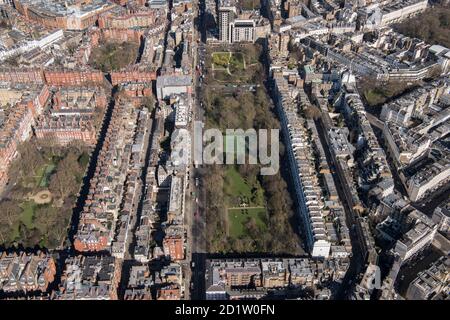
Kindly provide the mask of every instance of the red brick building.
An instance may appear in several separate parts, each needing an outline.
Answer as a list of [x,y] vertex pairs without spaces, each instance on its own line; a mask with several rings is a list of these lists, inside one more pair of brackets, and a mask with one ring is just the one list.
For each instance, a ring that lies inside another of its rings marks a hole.
[[148,97],[152,96],[152,90],[151,83],[127,83],[122,86],[120,91],[124,93],[127,97],[134,98],[144,97]]
[[43,70],[39,69],[26,69],[0,68],[0,82],[19,83],[32,83],[37,84],[44,83],[44,77]]
[[143,30],[127,29],[102,29],[101,32],[101,39],[104,41],[127,42],[131,41],[134,42],[140,43],[141,39],[144,34]]
[[23,105],[17,104],[12,110],[0,131],[0,189],[4,187],[8,180],[7,174],[9,166],[16,155],[17,151],[17,144],[28,139],[31,133],[31,128],[33,121],[33,117],[31,109]]
[[150,83],[154,80],[156,80],[156,72],[151,71],[129,70],[125,70],[123,71],[111,72],[111,77],[112,83],[113,85],[117,85],[122,83],[135,82],[145,82]]
[[57,144],[65,145],[74,140],[80,140],[89,145],[95,145],[97,139],[98,123],[96,122],[95,115],[100,110],[104,109],[107,103],[105,94],[102,88],[66,87],[63,88],[53,89],[54,93],[52,97],[52,106],[45,111],[37,120],[34,129],[35,134],[38,139],[43,139],[47,141],[52,141]]
[[[74,247],[76,251],[81,252],[95,252],[107,250],[108,246],[108,240],[107,236],[100,235],[98,236],[94,236],[90,239],[89,240],[77,238],[75,238],[74,243]],[[94,225],[97,221],[91,221]],[[87,221],[84,223],[88,223]]]
[[42,114],[44,106],[45,106],[50,97],[50,92],[47,85],[43,85],[40,89],[36,94],[29,97],[29,98],[25,97],[19,104],[23,105],[31,110],[32,114],[35,118],[41,114]]
[[164,251],[166,255],[170,256],[171,260],[174,261],[179,260],[183,260],[184,258],[184,240],[182,235],[175,235],[171,236],[166,236],[163,241],[163,245]]
[[157,295],[156,299],[159,300],[180,300],[181,298],[181,290],[179,286],[173,284],[162,288],[157,289]]
[[102,72],[97,70],[45,70],[44,73],[46,83],[52,86],[75,86],[95,84],[96,85],[100,85],[104,82],[105,78]]
[[52,118],[46,118],[39,121],[39,125],[35,127],[35,134],[37,138],[53,142],[60,145],[66,145],[72,141],[77,140],[83,141],[88,145],[95,145],[97,138],[97,131],[90,116],[77,115],[75,116],[71,116]]
[[128,11],[123,10],[123,12],[116,11],[112,11],[102,14],[99,18],[98,22],[98,26],[103,29],[111,28],[116,29],[148,28],[154,24],[156,20],[159,15],[158,15],[156,10],[142,10],[136,11],[126,10]]
[[7,292],[16,292],[25,291],[23,292],[38,291],[45,292],[50,284],[54,281],[56,273],[56,265],[54,259],[50,256],[42,252],[38,252],[37,254],[27,254],[23,252],[17,253],[8,253],[4,252],[0,254],[0,263],[2,267],[0,271],[0,290]]
[[[99,15],[109,10],[113,9],[116,5],[112,3],[105,1],[80,0],[73,3],[66,3],[66,6],[61,6],[60,2],[54,4],[47,0],[44,0],[32,2],[28,0],[13,0],[14,6],[19,13],[25,17],[25,19],[39,23],[39,24],[47,27],[68,30],[84,30],[92,26],[97,22]],[[78,8],[78,12],[74,12],[73,7]]]

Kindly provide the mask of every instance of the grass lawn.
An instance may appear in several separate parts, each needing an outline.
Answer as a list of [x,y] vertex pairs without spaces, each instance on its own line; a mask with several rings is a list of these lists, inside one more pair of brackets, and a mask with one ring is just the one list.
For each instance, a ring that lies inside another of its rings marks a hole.
[[226,171],[224,189],[225,193],[229,196],[228,206],[231,207],[239,206],[243,202],[247,203],[247,205],[251,207],[256,206],[264,206],[264,192],[259,182],[255,177],[250,181],[246,181],[236,169],[234,166],[229,166]]
[[230,62],[230,52],[215,52],[211,54],[213,59],[214,68],[221,68],[225,69],[229,67],[228,66]]
[[367,103],[371,106],[373,106],[384,103],[385,100],[386,102],[387,97],[383,94],[375,90],[369,90],[364,93],[365,99],[366,97]]
[[34,228],[33,221],[34,209],[35,205],[34,201],[30,201],[23,203],[21,206],[23,210],[21,217],[21,220],[26,227],[30,230]]
[[[44,175],[44,173],[46,169],[47,165],[45,165],[41,167],[36,171],[36,175],[34,177],[34,186],[39,186],[42,179]],[[28,182],[27,185],[29,185]]]
[[259,227],[262,232],[267,228],[266,221],[267,221],[266,212],[265,208],[261,207],[262,208],[240,209],[228,209],[229,223],[229,228],[228,233],[230,237],[238,238],[247,234],[247,231],[245,225],[250,218],[254,218],[258,227]]
[[[229,223],[228,230],[228,235],[232,237],[237,238],[247,235],[246,223],[252,218],[255,220],[256,224],[261,232],[265,232],[267,225],[267,218],[266,209],[264,206],[264,192],[256,176],[253,177],[247,181],[234,166],[229,166],[225,172],[224,191],[227,196],[228,214],[228,219]],[[241,204],[246,203],[248,208],[234,208],[243,205]]]
[[212,55],[212,62],[215,69],[229,69],[230,73],[234,74],[233,73],[245,70],[245,64],[244,57],[243,53],[237,52],[213,52]]
[[27,186],[33,188],[33,189],[41,187],[45,188],[48,187],[49,181],[49,179],[53,172],[56,167],[56,164],[53,158],[50,158],[47,163],[38,169],[35,176],[31,176],[24,177],[23,184],[25,186]]
[[251,197],[251,188],[246,182],[235,168],[234,166],[231,166],[227,169],[226,174],[226,188],[228,192],[227,193],[233,196],[238,196]]
[[12,229],[11,240],[15,240],[19,238],[20,238],[19,223],[18,223],[14,225],[13,225]]
[[53,163],[49,163],[51,164],[46,165],[42,175],[40,181],[38,185],[45,188],[48,187],[49,183],[49,179],[51,175],[56,167],[57,166]]
[[395,97],[403,94],[412,89],[420,84],[420,82],[393,82],[384,83],[374,82],[369,79],[363,79],[363,80],[357,89],[361,92],[369,106],[372,107],[380,105]]
[[86,168],[89,163],[90,157],[88,153],[87,152],[83,152],[79,158],[78,161],[83,168]]
[[[34,210],[35,205],[33,201],[29,201],[22,203],[20,206],[23,210],[20,217],[20,222],[22,222],[26,227],[26,228],[30,230],[34,228],[33,220]],[[20,239],[20,235],[19,228],[20,223],[15,224],[13,228],[11,236],[10,236],[12,240]]]
[[255,81],[254,77],[256,72],[261,72],[258,63],[258,58],[253,56],[251,52],[250,53],[238,51],[234,52],[218,51],[216,52],[212,52],[210,62],[212,71],[212,80],[217,82],[222,85],[231,84],[249,83],[254,83]]

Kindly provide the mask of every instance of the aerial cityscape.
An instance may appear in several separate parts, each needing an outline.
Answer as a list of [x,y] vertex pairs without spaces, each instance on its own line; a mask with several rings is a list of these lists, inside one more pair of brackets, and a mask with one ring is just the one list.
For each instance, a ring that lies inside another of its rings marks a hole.
[[450,300],[450,0],[0,0],[0,300]]

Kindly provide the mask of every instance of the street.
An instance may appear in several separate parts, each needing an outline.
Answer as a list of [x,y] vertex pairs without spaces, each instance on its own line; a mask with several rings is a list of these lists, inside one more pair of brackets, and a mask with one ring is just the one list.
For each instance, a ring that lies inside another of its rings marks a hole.
[[[204,283],[206,247],[206,228],[205,194],[202,189],[201,174],[201,168],[195,168],[192,161],[189,170],[190,174],[186,199],[185,222],[188,228],[188,234],[186,246],[186,254],[188,261],[190,257],[190,264],[185,271],[186,287],[185,297],[196,300],[203,299],[204,287]],[[190,132],[194,131],[194,121],[204,121],[204,111],[201,105],[201,74],[202,64],[204,63],[206,51],[203,42],[200,40],[195,49],[193,65],[198,67],[199,72],[194,73],[193,83],[194,87],[192,118]],[[202,0],[197,8],[198,22],[198,30],[194,27],[194,38],[199,38],[199,30],[204,31],[202,27],[203,23],[204,3]],[[200,34],[201,40],[206,40],[204,34]],[[194,154],[194,145],[193,143],[191,154]]]

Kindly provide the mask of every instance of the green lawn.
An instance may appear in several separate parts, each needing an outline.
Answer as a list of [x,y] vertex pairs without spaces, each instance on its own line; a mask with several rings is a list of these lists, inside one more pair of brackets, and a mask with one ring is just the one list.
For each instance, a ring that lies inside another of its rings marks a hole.
[[39,186],[42,179],[44,175],[45,170],[47,165],[45,165],[41,167],[36,171],[36,175],[34,177],[34,186]]
[[214,66],[214,69],[228,69],[233,75],[233,73],[245,70],[245,66],[244,57],[243,53],[237,52],[213,52],[212,55],[212,62]]
[[267,221],[266,212],[265,208],[261,207],[262,208],[240,209],[228,209],[229,225],[228,235],[232,237],[237,238],[247,235],[247,231],[245,225],[249,220],[249,219],[254,218],[256,222],[256,224],[263,233],[267,227],[266,222]]
[[377,91],[378,90],[369,90],[364,93],[367,103],[371,106],[373,106],[384,103],[384,102],[387,98],[387,96],[382,93]]
[[261,72],[260,66],[256,65],[258,61],[257,57],[253,57],[251,51],[250,53],[237,51],[233,52],[218,51],[210,53],[212,58],[210,62],[213,71],[212,74],[212,79],[223,85],[229,84],[250,83],[254,83],[255,81],[254,77],[256,72],[257,73]]
[[57,166],[53,163],[49,163],[51,164],[46,165],[42,175],[40,181],[38,185],[45,188],[48,187],[50,177],[56,167]]
[[80,165],[84,168],[86,168],[88,166],[90,158],[89,154],[87,152],[83,152],[79,158],[78,161]]
[[362,93],[367,103],[371,107],[380,105],[392,98],[400,95],[404,93],[408,90],[420,85],[420,82],[415,83],[395,82],[382,83],[370,81],[370,79],[364,79],[361,83],[358,89]]
[[21,204],[20,205],[20,206],[23,210],[20,217],[20,222],[13,226],[13,228],[11,236],[10,236],[12,240],[15,240],[20,238],[20,234],[19,227],[21,221],[26,227],[26,228],[30,230],[34,228],[33,220],[34,210],[35,205],[33,201],[28,201]]
[[214,52],[213,54],[212,52],[213,63],[215,68],[224,68],[224,69],[228,68],[228,66],[230,62],[230,53],[228,52]]
[[259,182],[255,176],[249,181],[243,178],[240,173],[236,169],[236,167],[230,165],[225,172],[224,191],[228,198],[228,207],[236,207],[241,206],[244,202],[250,207],[264,207],[264,192]]
[[13,224],[12,229],[11,240],[13,240],[13,241],[20,238],[19,223],[18,223],[14,225]]
[[225,183],[226,193],[232,196],[242,196],[250,198],[252,194],[251,188],[242,177],[239,173],[234,166],[230,166],[226,171]]
[[[224,191],[227,196],[228,218],[229,223],[228,230],[228,235],[234,238],[238,238],[247,235],[248,231],[246,225],[252,217],[255,221],[256,225],[261,232],[265,231],[267,227],[267,218],[266,209],[264,206],[264,192],[256,176],[254,176],[246,180],[235,167],[230,165],[225,172]],[[235,208],[241,206],[245,203],[248,208]]]
[[47,161],[49,162],[45,164],[36,171],[36,175],[24,177],[23,184],[25,187],[29,187],[33,189],[39,188],[41,187],[45,188],[48,187],[50,177],[56,167],[56,165],[55,160],[52,158]]
[[34,209],[35,205],[34,201],[27,201],[29,202],[24,202],[21,206],[23,210],[21,217],[21,220],[26,227],[30,230],[34,228],[33,221]]

